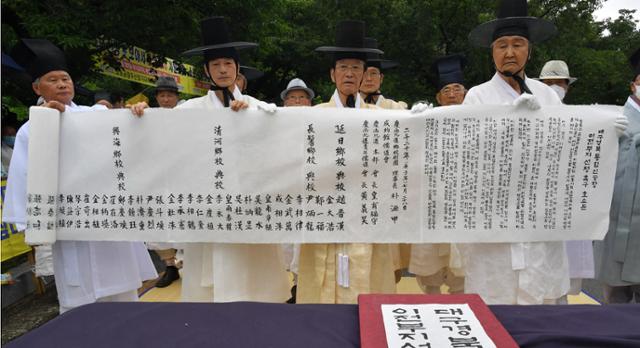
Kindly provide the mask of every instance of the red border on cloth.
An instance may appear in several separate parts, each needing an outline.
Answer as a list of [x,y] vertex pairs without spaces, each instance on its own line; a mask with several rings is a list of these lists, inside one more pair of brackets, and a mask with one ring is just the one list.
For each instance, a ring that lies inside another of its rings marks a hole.
[[481,324],[487,334],[497,347],[502,348],[519,348],[517,344],[487,306],[479,295],[475,294],[445,295],[401,295],[403,294],[389,295],[363,294],[358,296],[361,347],[366,348],[388,348],[381,308],[381,304],[468,304]]

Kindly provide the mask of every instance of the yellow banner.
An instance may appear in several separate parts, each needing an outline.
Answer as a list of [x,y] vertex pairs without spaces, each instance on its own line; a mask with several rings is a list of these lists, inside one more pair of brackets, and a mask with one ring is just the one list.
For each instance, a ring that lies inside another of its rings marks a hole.
[[[110,66],[98,55],[94,56],[94,60],[98,69],[102,74],[139,83],[151,86],[155,86],[156,78],[162,76],[170,76],[175,78],[181,93],[193,95],[202,95],[206,94],[209,88],[209,82],[198,79],[193,66],[186,64],[178,64],[172,59],[166,57],[162,67],[157,68],[152,66],[151,61],[158,56],[137,47],[133,46],[125,49],[121,49],[113,55],[120,65],[120,69],[116,69]],[[186,76],[178,71],[186,71]]]
[[[1,248],[0,246],[1,261],[4,261],[27,252],[32,248],[24,243],[24,233],[19,232],[14,224],[2,223],[1,238]],[[1,187],[0,206],[3,206],[6,184],[6,180],[2,178]],[[0,217],[1,219],[2,211],[0,207]]]

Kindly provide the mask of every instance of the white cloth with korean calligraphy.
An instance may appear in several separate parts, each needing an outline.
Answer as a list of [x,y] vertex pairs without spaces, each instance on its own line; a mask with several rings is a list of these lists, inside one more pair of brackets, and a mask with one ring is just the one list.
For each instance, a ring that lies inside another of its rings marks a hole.
[[[527,243],[504,243],[458,244],[453,246],[460,249],[465,276],[465,293],[479,293],[487,304],[539,304],[552,301],[566,294],[569,288],[568,262],[564,242],[531,242]],[[470,89],[464,100],[465,105],[481,104],[498,105],[512,105],[520,95],[496,73],[491,80]],[[561,101],[552,89],[540,82],[526,77],[525,82],[541,105],[560,105]],[[451,260],[455,264],[461,260]]]
[[[102,298],[136,290],[142,285],[142,281],[156,278],[157,274],[143,242],[70,241],[58,241],[53,244],[53,266],[61,312],[82,305],[92,303]],[[15,223],[21,231],[26,228],[26,212],[29,121],[18,130],[7,184],[6,201],[3,221]],[[102,104],[91,107],[79,106],[73,103],[66,107],[66,112],[78,112],[96,110],[107,110]]]
[[[183,275],[182,280],[182,300],[192,302],[223,302],[240,301],[285,302],[289,297],[289,281],[280,246],[272,244],[231,244],[209,243],[184,243]],[[191,99],[175,108],[178,109],[189,108],[210,109],[219,109],[224,107],[213,91],[209,91],[205,96]],[[233,94],[236,100],[241,100],[249,104],[249,109],[258,109],[258,104],[267,104],[247,95],[243,96],[236,87]]]

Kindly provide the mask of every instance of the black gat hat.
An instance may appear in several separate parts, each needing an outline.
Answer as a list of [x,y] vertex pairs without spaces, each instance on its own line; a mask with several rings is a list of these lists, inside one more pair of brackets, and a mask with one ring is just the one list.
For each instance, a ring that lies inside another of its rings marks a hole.
[[[370,66],[375,67],[381,70],[391,69],[400,65],[396,62],[391,60],[383,59],[381,54],[375,53],[367,53],[367,65]],[[367,48],[378,49],[378,44],[376,39],[372,38],[364,37],[364,46]]]
[[477,46],[489,48],[496,39],[503,36],[522,36],[528,39],[532,43],[539,43],[547,40],[556,34],[557,30],[554,24],[548,21],[534,17],[528,15],[528,11],[527,0],[501,0],[497,12],[497,19],[483,23],[474,28],[469,35],[469,39],[471,43]]
[[183,55],[188,56],[203,54],[207,61],[219,58],[232,58],[239,62],[237,50],[257,47],[258,44],[249,42],[239,41],[233,41],[228,28],[223,17],[217,16],[204,19],[201,22],[201,28],[202,46],[183,52]]
[[342,59],[358,59],[367,62],[367,54],[371,53],[378,54],[383,54],[384,52],[376,48],[366,48],[364,42],[365,24],[363,21],[351,20],[345,20],[337,23],[336,32],[335,46],[322,46],[315,49],[314,51],[332,54],[334,61]]
[[465,57],[461,54],[454,54],[445,56],[438,59],[433,63],[432,68],[438,75],[438,88],[439,90],[449,84],[456,83],[464,85],[464,76],[463,69],[467,62]]
[[27,73],[31,76],[32,80],[36,80],[48,72],[57,70],[68,71],[66,60],[63,51],[48,40],[42,39],[21,39],[12,51],[11,55],[16,62],[25,69]]

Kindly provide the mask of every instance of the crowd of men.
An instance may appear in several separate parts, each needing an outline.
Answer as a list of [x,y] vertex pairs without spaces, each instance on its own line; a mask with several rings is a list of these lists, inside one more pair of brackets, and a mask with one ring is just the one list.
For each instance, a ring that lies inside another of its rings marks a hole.
[[[166,271],[156,286],[167,286],[180,277],[176,255],[177,249],[183,249],[182,300],[207,302],[248,301],[313,303],[355,303],[361,293],[394,293],[402,269],[414,274],[424,293],[478,293],[489,304],[525,304],[566,303],[566,295],[580,292],[580,279],[595,277],[606,284],[605,300],[609,302],[640,302],[640,292],[640,146],[640,50],[631,59],[635,73],[630,84],[631,95],[615,125],[619,138],[620,149],[609,231],[604,241],[453,244],[389,244],[341,243],[289,245],[257,244],[186,243],[182,245],[137,242],[59,241],[53,244],[53,264],[61,311],[96,301],[135,301],[141,282],[157,277],[146,247],[156,250],[166,264]],[[533,46],[552,37],[557,32],[553,23],[528,15],[526,0],[501,2],[496,19],[479,25],[469,35],[470,42],[491,52],[496,73],[491,80],[469,89],[465,85],[463,71],[466,61],[462,55],[450,55],[437,60],[433,66],[439,75],[438,92],[435,98],[440,107],[461,104],[515,105],[535,110],[547,105],[559,105],[575,80],[564,61],[548,61],[537,79],[528,77],[525,71]],[[210,79],[211,88],[205,96],[179,101],[179,87],[172,77],[158,77],[155,95],[158,106],[164,108],[230,109],[235,111],[255,109],[274,114],[278,107],[242,93],[248,81],[241,73],[238,50],[254,48],[258,44],[232,40],[223,17],[211,17],[201,21],[202,46],[184,52],[184,56],[202,56],[205,75]],[[316,51],[327,54],[334,62],[328,74],[336,89],[330,99],[315,107],[373,109],[408,109],[406,103],[385,98],[381,92],[385,72],[395,66],[395,62],[384,59],[375,39],[365,38],[364,22],[348,20],[337,23],[335,45],[318,47]],[[74,88],[62,51],[46,40],[22,39],[11,56],[32,75],[34,93],[42,98],[42,106],[65,112],[104,110],[114,102],[101,96],[92,107],[73,104]],[[18,130],[13,142],[8,136],[6,141],[14,150],[10,166],[4,220],[25,228],[27,163],[29,122]],[[293,78],[280,95],[284,107],[311,107],[315,92],[299,78]],[[143,102],[128,106],[134,115],[141,117],[149,106]],[[427,102],[414,104],[409,112],[418,113],[433,107]],[[291,290],[288,272],[295,273],[295,291]],[[5,131],[3,119],[3,169],[4,163]]]

